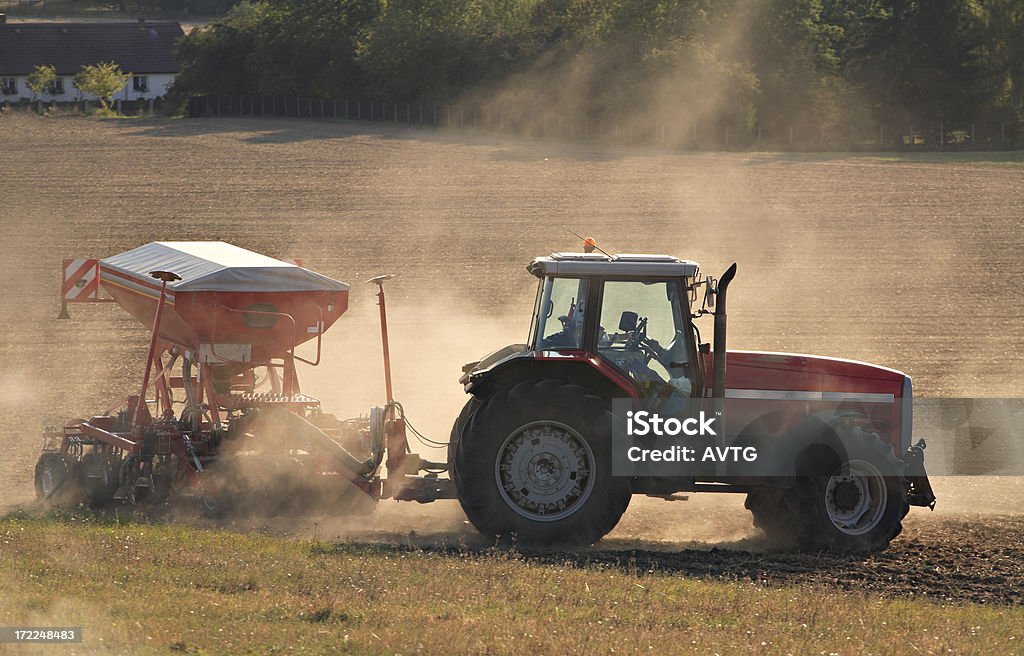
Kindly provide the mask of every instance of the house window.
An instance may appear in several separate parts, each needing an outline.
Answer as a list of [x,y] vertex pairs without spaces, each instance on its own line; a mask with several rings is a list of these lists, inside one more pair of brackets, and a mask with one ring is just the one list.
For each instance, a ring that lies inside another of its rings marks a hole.
[[133,90],[139,92],[143,92],[148,91],[148,76],[142,75],[134,75],[133,78]]
[[0,79],[0,93],[11,95],[17,93],[17,85],[16,78],[12,77],[7,77]]
[[49,95],[61,95],[65,93],[64,84],[64,77],[57,77],[50,85],[48,91]]

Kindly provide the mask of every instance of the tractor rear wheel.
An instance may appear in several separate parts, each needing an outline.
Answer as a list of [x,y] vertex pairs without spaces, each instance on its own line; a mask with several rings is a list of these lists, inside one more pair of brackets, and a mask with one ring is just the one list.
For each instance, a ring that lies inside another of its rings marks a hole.
[[909,509],[905,494],[904,464],[894,454],[890,445],[885,443],[875,434],[857,427],[841,441],[846,453],[829,474],[801,477],[785,497],[785,504],[794,521],[789,531],[795,533],[800,548],[807,550],[821,550],[837,552],[858,552],[883,550],[902,530],[902,521]]
[[533,379],[516,384],[483,402],[464,427],[455,452],[452,468],[460,502],[473,525],[483,534],[501,543],[537,547],[557,545],[581,546],[593,543],[613,529],[628,506],[631,495],[630,478],[611,476],[611,442],[612,416],[606,402],[577,385],[558,379]]
[[464,430],[469,420],[481,403],[476,397],[471,397],[466,403],[453,425],[447,449],[447,454],[449,466],[454,462],[456,452]]

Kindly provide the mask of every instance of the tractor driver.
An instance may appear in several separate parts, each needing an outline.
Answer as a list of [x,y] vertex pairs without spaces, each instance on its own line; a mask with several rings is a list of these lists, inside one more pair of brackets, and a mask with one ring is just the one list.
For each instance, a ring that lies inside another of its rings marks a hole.
[[[608,335],[603,327],[599,327],[599,344],[603,347],[607,348],[617,341],[624,341],[624,351],[642,354],[642,357],[615,358],[619,364],[638,385],[646,397],[652,401],[655,410],[664,415],[680,415],[686,412],[689,398],[692,391],[692,382],[686,374],[686,365],[680,362],[683,358],[677,358],[675,352],[684,344],[678,338],[666,349],[656,340],[646,335],[646,318],[641,318],[632,329],[616,335]],[[668,378],[649,365],[654,361],[668,374]]]
[[584,316],[584,303],[581,299],[578,303],[571,302],[567,313],[558,317],[562,327],[560,331],[552,334],[542,340],[542,347],[551,349],[562,348],[580,348],[581,344]]

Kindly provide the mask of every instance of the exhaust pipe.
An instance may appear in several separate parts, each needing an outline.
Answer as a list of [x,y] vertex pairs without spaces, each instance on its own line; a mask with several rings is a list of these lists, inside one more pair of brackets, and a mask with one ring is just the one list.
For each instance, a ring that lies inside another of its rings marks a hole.
[[736,273],[737,266],[734,262],[721,277],[718,283],[716,292],[714,320],[713,361],[713,394],[716,410],[720,414],[725,396],[726,384],[725,380],[726,368],[727,290]]

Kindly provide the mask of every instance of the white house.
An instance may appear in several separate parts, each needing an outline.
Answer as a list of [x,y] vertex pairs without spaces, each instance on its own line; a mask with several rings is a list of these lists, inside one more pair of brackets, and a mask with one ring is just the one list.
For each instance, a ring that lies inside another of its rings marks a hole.
[[179,70],[174,54],[175,47],[183,32],[179,22],[156,22],[148,21],[105,23],[54,23],[8,22],[0,13],[0,101],[32,100],[33,94],[27,84],[27,77],[38,64],[55,66],[57,79],[38,99],[49,101],[68,102],[94,98],[75,89],[72,83],[74,75],[84,66],[113,61],[132,76],[125,88],[115,97],[127,100],[151,99],[163,96]]

